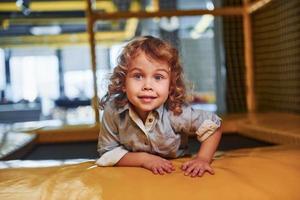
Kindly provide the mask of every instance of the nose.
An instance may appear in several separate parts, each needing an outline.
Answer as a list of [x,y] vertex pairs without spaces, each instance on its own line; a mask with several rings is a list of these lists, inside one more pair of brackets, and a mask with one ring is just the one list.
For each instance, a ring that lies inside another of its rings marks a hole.
[[145,79],[145,81],[143,85],[143,88],[142,89],[146,91],[151,90],[153,90],[152,86],[151,81],[150,79]]

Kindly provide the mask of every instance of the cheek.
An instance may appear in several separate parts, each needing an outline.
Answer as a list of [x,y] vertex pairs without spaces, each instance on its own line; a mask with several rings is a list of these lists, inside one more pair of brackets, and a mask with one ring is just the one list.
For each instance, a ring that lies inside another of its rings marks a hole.
[[170,89],[170,85],[167,81],[166,83],[160,85],[160,91],[167,95],[168,93],[169,95]]
[[129,91],[132,86],[132,81],[129,81],[131,80],[126,78],[125,81],[123,88],[123,90],[125,93],[128,89]]
[[128,81],[125,82],[125,86],[123,86],[123,91],[127,93],[127,94],[134,93],[139,90],[139,86],[140,88],[139,84],[133,81],[128,80]]

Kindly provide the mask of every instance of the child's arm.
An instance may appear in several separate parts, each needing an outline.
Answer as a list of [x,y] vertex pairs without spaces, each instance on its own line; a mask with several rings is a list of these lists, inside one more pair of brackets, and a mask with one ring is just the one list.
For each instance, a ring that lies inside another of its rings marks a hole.
[[213,156],[217,148],[221,138],[222,133],[221,128],[218,128],[211,136],[204,141],[203,141],[199,150],[196,156],[196,157],[191,160],[186,162],[182,165],[182,170],[186,172],[184,174],[192,177],[201,176],[206,172],[206,171],[212,174],[214,174],[214,172],[210,165],[212,161]]
[[95,162],[101,166],[131,166],[142,167],[151,170],[155,174],[162,174],[169,173],[174,170],[174,168],[171,162],[158,156],[150,154],[143,152],[130,152],[121,144],[118,132],[118,115],[109,104],[105,109],[103,114],[98,141],[98,151],[101,157]]
[[171,161],[165,159],[158,156],[154,155],[144,152],[127,152],[116,164],[116,166],[129,166],[142,167],[148,169],[154,173],[155,174],[160,174],[162,175],[166,173],[171,173],[175,168],[172,163]]

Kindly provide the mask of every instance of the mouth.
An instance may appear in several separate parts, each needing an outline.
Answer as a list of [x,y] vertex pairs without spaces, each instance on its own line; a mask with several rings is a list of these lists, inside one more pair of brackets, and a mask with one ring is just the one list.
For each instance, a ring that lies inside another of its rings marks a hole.
[[157,98],[156,96],[138,96],[139,99],[145,102],[149,102]]

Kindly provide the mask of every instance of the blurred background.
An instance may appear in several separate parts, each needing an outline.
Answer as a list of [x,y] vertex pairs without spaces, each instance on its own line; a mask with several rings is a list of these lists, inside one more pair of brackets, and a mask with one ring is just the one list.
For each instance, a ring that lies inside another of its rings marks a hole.
[[[87,29],[87,20],[85,15],[86,1],[47,1],[21,0],[19,1],[1,1],[0,6],[2,26],[0,30],[0,67],[1,115],[0,122],[6,123],[41,120],[62,120],[67,123],[94,123],[94,117],[93,110],[90,105],[90,101],[93,96],[93,79],[90,52]],[[216,96],[216,73],[222,69],[215,60],[220,60],[221,56],[219,45],[216,41],[220,39],[222,33],[214,31],[222,25],[217,23],[214,17],[209,15],[199,16],[162,18],[114,20],[97,21],[94,28],[96,40],[97,83],[100,97],[106,92],[106,87],[109,75],[116,65],[117,58],[123,45],[135,36],[142,35],[152,35],[169,41],[180,50],[181,57],[184,67],[187,85],[191,95],[189,99],[203,108],[211,111],[224,110],[223,105],[217,105]],[[169,1],[160,1],[161,5],[157,5],[152,1],[128,1],[96,1],[94,5],[97,10],[105,12],[136,10],[156,10],[155,6],[160,6],[161,9],[213,9],[215,5],[211,0]],[[223,83],[218,86],[223,88]]]
[[[78,144],[73,143],[75,149],[85,149],[89,146],[92,157],[96,157],[95,147],[99,128],[92,100],[95,96],[95,84],[97,91],[96,96],[100,98],[105,94],[109,76],[116,64],[117,58],[123,46],[133,37],[143,35],[152,35],[168,41],[178,48],[184,68],[185,78],[188,91],[188,100],[197,108],[215,112],[222,115],[248,113],[245,67],[243,18],[241,14],[228,14],[220,16],[206,15],[180,16],[177,11],[192,10],[212,10],[224,7],[243,7],[243,0],[94,0],[92,6],[93,11],[102,14],[143,11],[147,12],[158,11],[173,11],[174,17],[130,18],[123,19],[112,16],[108,19],[98,19],[92,28],[95,39],[95,56],[96,66],[93,70],[88,22],[93,17],[88,15],[86,0],[1,0],[0,6],[0,122],[3,132],[31,132],[31,140],[38,144],[52,145],[67,142],[87,142]],[[299,99],[300,69],[299,0],[286,1],[274,0],[251,15],[254,67],[254,82],[256,111],[261,112],[271,111],[295,113],[300,113]],[[94,85],[94,74],[97,78]],[[246,144],[240,141],[241,147]],[[20,133],[16,137],[21,138]],[[52,154],[56,151],[52,148]],[[257,1],[247,1],[252,3]]]

